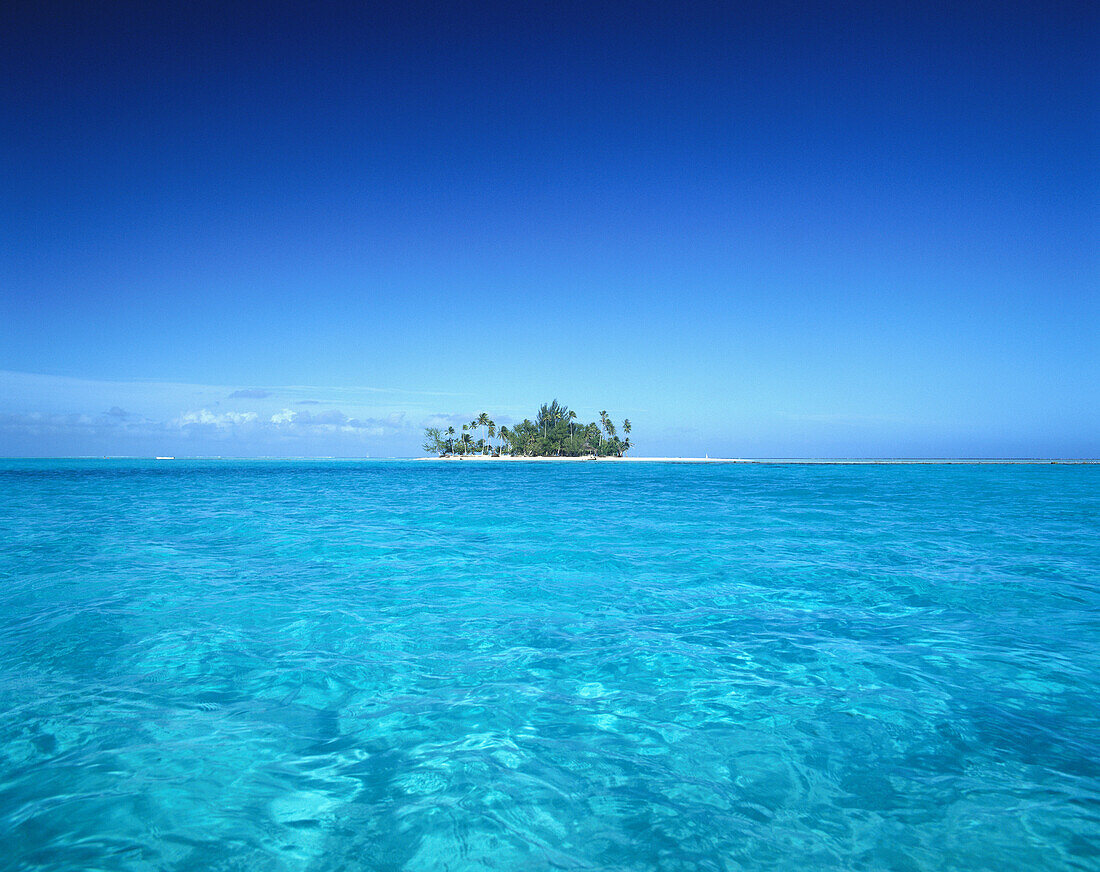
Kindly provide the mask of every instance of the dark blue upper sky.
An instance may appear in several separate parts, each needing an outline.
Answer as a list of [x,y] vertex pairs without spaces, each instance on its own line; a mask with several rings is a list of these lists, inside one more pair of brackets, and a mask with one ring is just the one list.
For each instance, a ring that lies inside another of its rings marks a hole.
[[[557,395],[589,419],[601,408],[632,419],[642,452],[766,455],[1100,455],[1098,22],[1096,4],[521,4],[14,4],[0,10],[3,137],[0,284],[0,453],[415,453],[422,424],[487,409],[504,422]],[[331,413],[326,425],[297,406],[310,401]]]

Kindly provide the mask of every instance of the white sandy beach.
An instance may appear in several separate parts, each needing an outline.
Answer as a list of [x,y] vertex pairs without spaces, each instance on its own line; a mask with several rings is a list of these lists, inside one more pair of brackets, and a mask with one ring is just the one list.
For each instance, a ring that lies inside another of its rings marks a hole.
[[622,457],[560,456],[518,456],[455,455],[451,456],[415,458],[420,461],[477,463],[482,462],[556,463],[561,462],[635,463],[727,463],[750,464],[839,465],[1020,465],[1047,464],[1096,464],[1100,461],[1092,459],[1025,458],[1017,459],[935,459],[904,458],[888,459],[756,458],[668,457],[653,457],[631,456]]
[[690,462],[694,463],[723,462],[748,462],[733,458],[685,457],[637,457],[633,456],[619,457],[565,456],[523,456],[451,455],[453,456],[419,458],[419,460],[453,462],[588,462],[611,463],[634,462]]

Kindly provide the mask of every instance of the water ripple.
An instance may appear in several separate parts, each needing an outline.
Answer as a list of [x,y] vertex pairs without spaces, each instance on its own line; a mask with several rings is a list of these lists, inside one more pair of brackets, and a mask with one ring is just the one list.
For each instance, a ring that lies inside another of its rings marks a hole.
[[1097,869],[1100,857],[1100,470],[1092,467],[911,467],[516,465],[278,462],[3,462],[0,476],[0,839],[0,869],[514,870]]

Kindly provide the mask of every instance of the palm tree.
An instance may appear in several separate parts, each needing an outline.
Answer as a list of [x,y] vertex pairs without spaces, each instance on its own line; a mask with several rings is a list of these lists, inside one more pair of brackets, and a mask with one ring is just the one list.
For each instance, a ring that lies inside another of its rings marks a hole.
[[566,419],[569,411],[568,407],[560,404],[555,398],[550,405],[544,404],[540,407],[538,415],[538,426],[542,431],[542,435],[545,439],[549,434],[549,430],[557,423]]
[[473,428],[482,427],[486,427],[490,423],[490,419],[486,412],[483,411],[479,413],[478,418],[474,421]]
[[[555,399],[550,404],[542,404],[534,421],[526,419],[511,426],[499,425],[483,410],[469,423],[449,427],[440,433],[438,450],[451,454],[487,454],[492,457],[507,454],[516,457],[539,455],[580,455],[585,452],[597,458],[612,456],[622,457],[631,447],[632,424],[629,419],[622,419],[620,435],[606,410],[600,410],[598,422],[581,423],[577,413]],[[426,431],[425,442],[435,446],[430,428]],[[482,430],[482,437],[478,437],[477,430]],[[460,426],[461,436],[455,433]]]

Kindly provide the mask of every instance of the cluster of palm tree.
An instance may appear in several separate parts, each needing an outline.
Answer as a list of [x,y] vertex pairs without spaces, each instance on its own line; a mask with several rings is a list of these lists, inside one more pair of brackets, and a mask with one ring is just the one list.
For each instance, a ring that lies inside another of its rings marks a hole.
[[[426,452],[442,456],[476,454],[527,456],[605,456],[622,457],[631,447],[631,424],[627,418],[622,423],[622,438],[606,411],[599,412],[599,423],[577,424],[577,413],[555,400],[551,403],[540,406],[535,421],[527,419],[511,427],[501,426],[499,430],[485,411],[468,424],[462,424],[460,435],[452,425],[444,431],[439,428],[426,428],[423,447]],[[472,434],[480,429],[484,435],[475,441]]]
[[[455,426],[449,426],[445,431],[440,428],[426,428],[423,449],[429,453],[437,453],[441,456],[483,454],[499,455],[502,446],[492,442],[499,435],[495,423],[486,412],[482,412],[469,423],[461,425],[461,432],[456,432]],[[473,435],[478,429],[482,430],[483,437],[475,440]]]

